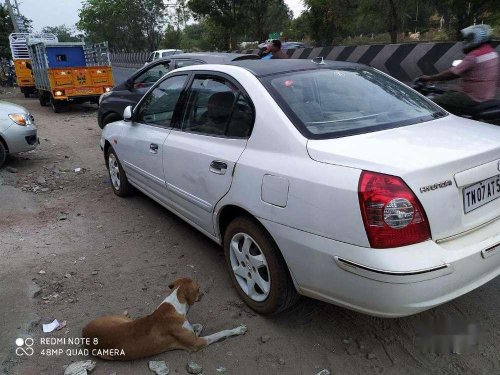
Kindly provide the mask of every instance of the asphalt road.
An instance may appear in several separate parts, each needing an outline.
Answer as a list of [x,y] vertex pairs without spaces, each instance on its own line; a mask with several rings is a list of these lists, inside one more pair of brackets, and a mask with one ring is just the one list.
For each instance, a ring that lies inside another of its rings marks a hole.
[[[169,282],[181,276],[192,277],[200,283],[206,296],[190,310],[188,317],[192,323],[202,323],[206,334],[244,324],[249,328],[246,335],[228,339],[192,354],[181,351],[160,354],[149,359],[166,361],[173,374],[186,374],[186,362],[193,360],[203,366],[205,374],[215,374],[219,366],[227,367],[227,374],[296,374],[313,375],[326,368],[334,374],[390,374],[500,374],[500,277],[451,302],[415,316],[393,320],[375,318],[317,301],[305,298],[292,310],[277,316],[267,317],[256,315],[241,302],[231,284],[221,249],[193,228],[142,194],[123,199],[112,194],[102,154],[98,145],[101,132],[96,123],[96,105],[73,106],[63,113],[55,114],[47,107],[40,107],[37,98],[25,99],[15,90],[0,95],[3,99],[25,106],[36,116],[41,144],[36,151],[9,158],[7,166],[18,169],[16,173],[0,169],[0,373],[11,375],[62,374],[69,363],[89,358],[75,351],[82,347],[69,344],[41,344],[41,338],[79,338],[84,325],[96,317],[128,311],[133,318],[149,315],[167,295]],[[418,344],[417,334],[420,327],[428,328],[438,318],[479,325],[482,333],[477,346],[467,354],[439,354],[423,351]],[[129,362],[113,362],[98,360],[92,375],[128,374],[132,375],[149,374],[148,359]],[[16,353],[16,338],[34,338],[34,352],[31,356]],[[42,324],[53,320],[66,321],[66,328],[50,333],[42,333]],[[128,73],[116,68],[115,74]]]

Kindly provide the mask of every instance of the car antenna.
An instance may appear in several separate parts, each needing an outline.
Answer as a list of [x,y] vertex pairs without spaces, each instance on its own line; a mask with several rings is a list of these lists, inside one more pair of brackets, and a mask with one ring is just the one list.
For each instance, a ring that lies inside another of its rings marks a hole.
[[316,57],[312,59],[311,62],[315,63],[319,65],[324,65],[326,64],[323,57]]

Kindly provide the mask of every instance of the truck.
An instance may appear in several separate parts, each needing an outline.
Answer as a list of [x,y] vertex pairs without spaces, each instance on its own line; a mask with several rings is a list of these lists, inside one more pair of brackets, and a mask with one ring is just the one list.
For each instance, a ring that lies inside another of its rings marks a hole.
[[34,81],[30,67],[31,65],[31,61],[28,50],[28,39],[33,41],[57,43],[58,41],[57,37],[52,34],[40,34],[18,33],[11,33],[9,36],[9,43],[17,79],[16,81],[18,86],[23,94],[27,98],[36,92]]
[[98,103],[99,97],[104,93],[111,91],[113,84],[112,70],[109,55],[107,42],[95,44],[87,44],[83,42],[56,42],[34,41],[28,40],[28,48],[32,63],[32,70],[40,104],[44,106],[51,105],[54,112],[58,113],[70,103],[81,103],[85,102]]

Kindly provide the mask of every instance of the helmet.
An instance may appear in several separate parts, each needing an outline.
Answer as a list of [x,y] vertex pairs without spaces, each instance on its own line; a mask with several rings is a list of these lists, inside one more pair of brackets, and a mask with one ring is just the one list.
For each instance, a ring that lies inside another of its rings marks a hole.
[[479,46],[489,41],[492,35],[492,30],[490,26],[485,24],[481,24],[479,25],[475,25],[464,28],[461,32],[463,39],[463,49],[464,53],[468,53]]

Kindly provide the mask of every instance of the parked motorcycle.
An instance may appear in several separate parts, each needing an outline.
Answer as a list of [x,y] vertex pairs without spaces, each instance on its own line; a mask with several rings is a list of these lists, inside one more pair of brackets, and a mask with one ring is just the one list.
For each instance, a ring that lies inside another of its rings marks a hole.
[[[495,99],[483,102],[474,107],[469,115],[461,115],[461,116],[484,122],[500,125],[500,99]],[[433,100],[447,92],[445,90],[436,86],[436,85],[425,82],[418,78],[413,81],[412,88],[432,100]],[[458,60],[453,62],[453,66],[457,65],[462,61]]]

